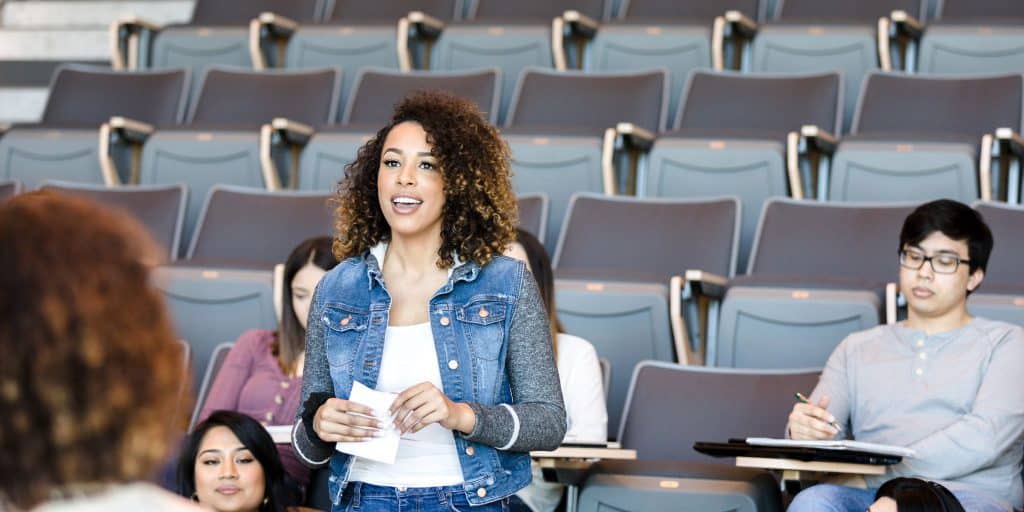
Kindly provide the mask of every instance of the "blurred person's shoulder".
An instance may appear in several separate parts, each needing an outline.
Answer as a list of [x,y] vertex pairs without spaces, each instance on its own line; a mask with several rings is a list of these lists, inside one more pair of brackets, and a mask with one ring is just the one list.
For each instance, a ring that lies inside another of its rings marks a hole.
[[157,486],[147,483],[134,483],[112,486],[103,491],[74,498],[48,502],[33,509],[33,512],[124,512],[144,510],[155,512],[195,512],[201,510],[196,504]]

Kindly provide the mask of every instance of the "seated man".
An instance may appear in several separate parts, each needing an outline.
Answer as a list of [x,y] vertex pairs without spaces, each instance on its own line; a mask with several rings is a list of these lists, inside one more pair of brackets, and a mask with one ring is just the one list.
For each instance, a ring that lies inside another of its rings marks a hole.
[[1017,326],[969,315],[966,297],[981,284],[993,242],[991,233],[979,214],[964,204],[942,199],[918,207],[905,221],[899,240],[899,282],[908,304],[908,319],[895,325],[883,325],[848,336],[832,353],[808,404],[796,404],[789,417],[788,432],[793,439],[825,439],[842,438],[909,447],[918,455],[890,468],[886,475],[866,477],[867,490],[826,484],[811,487],[795,496],[789,511],[864,511],[872,504],[877,486],[896,476],[916,477],[939,482],[952,490],[967,511],[1006,511],[1024,506],[1024,491],[1021,480],[1022,436],[1024,429],[1024,388],[1020,375],[1024,368],[1024,330]]

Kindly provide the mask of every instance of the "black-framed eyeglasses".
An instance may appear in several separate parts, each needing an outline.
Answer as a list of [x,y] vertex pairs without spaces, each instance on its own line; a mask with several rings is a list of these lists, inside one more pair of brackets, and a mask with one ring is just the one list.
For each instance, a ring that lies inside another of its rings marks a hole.
[[920,269],[926,262],[930,263],[932,268],[935,273],[946,274],[952,274],[956,272],[961,263],[969,263],[970,259],[963,259],[954,254],[941,253],[931,256],[926,256],[924,252],[914,249],[907,249],[899,251],[899,261],[900,265],[907,269],[916,270]]

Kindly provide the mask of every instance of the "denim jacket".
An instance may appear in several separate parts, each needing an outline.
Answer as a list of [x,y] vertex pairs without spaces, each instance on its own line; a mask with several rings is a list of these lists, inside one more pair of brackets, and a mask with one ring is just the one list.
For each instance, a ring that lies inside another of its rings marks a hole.
[[[476,414],[476,426],[470,434],[453,433],[468,500],[473,505],[489,503],[511,495],[531,481],[530,450],[554,450],[564,438],[566,420],[545,309],[533,279],[521,262],[499,255],[483,267],[469,261],[455,267],[447,281],[429,301],[429,319],[440,366],[443,391],[452,401],[467,403]],[[315,410],[329,397],[348,397],[354,379],[373,389],[377,382],[391,302],[376,257],[369,253],[345,260],[326,275],[317,287],[309,316],[301,407],[293,432],[293,443],[301,459],[312,468],[330,464],[329,492],[332,503],[338,504],[348,480],[352,457],[334,450],[333,444],[322,442],[310,426]]]

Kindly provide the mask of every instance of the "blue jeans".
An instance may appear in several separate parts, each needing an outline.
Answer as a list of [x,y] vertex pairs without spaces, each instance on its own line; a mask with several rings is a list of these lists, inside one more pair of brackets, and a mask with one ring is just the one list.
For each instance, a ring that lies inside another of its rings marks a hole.
[[376,486],[359,482],[349,482],[344,491],[340,504],[332,508],[332,512],[462,512],[466,511],[481,512],[508,512],[508,497],[485,505],[471,508],[461,485],[443,487],[407,488],[403,490],[393,487]]
[[[865,512],[874,501],[874,496],[878,489],[863,489],[827,484],[819,484],[808,488],[798,493],[788,508],[788,512]],[[954,495],[960,502],[966,512],[1005,512],[1009,510],[990,498],[974,493],[963,491],[955,491]]]

